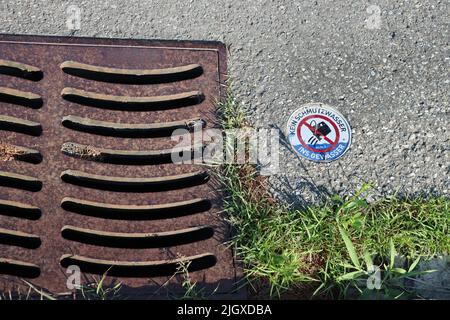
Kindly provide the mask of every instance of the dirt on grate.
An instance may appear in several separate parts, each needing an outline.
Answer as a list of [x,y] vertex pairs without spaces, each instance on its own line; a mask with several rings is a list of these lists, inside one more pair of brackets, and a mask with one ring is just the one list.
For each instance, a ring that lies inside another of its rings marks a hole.
[[11,161],[15,159],[15,156],[22,154],[23,154],[23,151],[14,146],[7,144],[1,143],[0,141],[0,161]]
[[101,152],[96,149],[95,147],[89,146],[80,146],[76,144],[70,143],[64,143],[61,148],[61,151],[66,154],[75,157],[83,159],[92,160],[100,160],[101,156]]

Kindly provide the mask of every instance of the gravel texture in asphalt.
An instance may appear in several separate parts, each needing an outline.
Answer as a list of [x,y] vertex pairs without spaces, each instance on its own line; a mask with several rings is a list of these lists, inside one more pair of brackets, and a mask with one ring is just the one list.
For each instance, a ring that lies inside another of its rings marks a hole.
[[[322,192],[346,194],[355,190],[365,182],[372,182],[381,194],[389,194],[397,191],[411,193],[431,192],[448,196],[450,192],[450,174],[449,37],[450,5],[447,0],[359,1],[328,0],[306,1],[257,0],[247,1],[201,0],[179,1],[169,0],[147,1],[140,0],[118,1],[27,1],[23,0],[7,1],[0,0],[0,33],[39,34],[134,38],[220,40],[227,44],[230,50],[230,71],[236,93],[248,109],[252,125],[259,127],[279,127],[284,133],[288,118],[293,111],[308,102],[323,102],[335,107],[347,118],[353,129],[353,143],[349,152],[339,160],[328,164],[318,164],[298,158],[289,147],[281,145],[280,172],[270,177],[272,192],[286,201],[300,204],[318,200]],[[80,31],[69,30],[67,22],[71,14],[68,5],[76,5],[81,11]]]

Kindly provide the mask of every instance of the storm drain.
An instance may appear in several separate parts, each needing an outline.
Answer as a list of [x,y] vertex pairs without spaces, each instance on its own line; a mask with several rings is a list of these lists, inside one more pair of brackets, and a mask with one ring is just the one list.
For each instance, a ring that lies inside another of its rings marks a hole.
[[121,282],[125,289],[143,294],[162,293],[161,286],[177,292],[184,277],[173,276],[182,269],[188,270],[191,281],[219,293],[230,293],[239,276],[235,270],[233,252],[223,244],[229,238],[229,227],[221,217],[221,201],[217,185],[206,166],[190,164],[172,164],[171,149],[177,143],[169,138],[175,129],[211,128],[217,126],[214,109],[223,92],[226,58],[223,45],[217,43],[18,36],[2,35],[0,41],[0,273],[2,290],[13,288],[19,278],[26,278],[37,287],[60,293],[67,292],[67,267],[76,266],[86,275],[108,275],[106,283]]

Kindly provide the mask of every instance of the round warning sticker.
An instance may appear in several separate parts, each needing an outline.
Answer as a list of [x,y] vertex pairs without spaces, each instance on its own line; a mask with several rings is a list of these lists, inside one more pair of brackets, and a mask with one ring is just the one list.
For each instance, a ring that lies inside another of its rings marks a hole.
[[295,111],[288,120],[288,137],[291,145],[298,154],[303,157],[316,162],[329,162],[339,158],[349,149],[351,142],[351,129],[346,119],[336,110],[326,105],[319,103],[311,103],[303,106]]

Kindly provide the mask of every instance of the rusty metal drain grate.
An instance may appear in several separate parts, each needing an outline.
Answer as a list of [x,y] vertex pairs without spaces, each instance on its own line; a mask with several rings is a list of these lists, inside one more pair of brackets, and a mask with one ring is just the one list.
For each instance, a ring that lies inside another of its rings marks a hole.
[[16,285],[15,277],[28,278],[35,286],[59,293],[67,292],[65,267],[76,265],[86,274],[100,275],[108,271],[107,282],[120,281],[126,289],[139,294],[163,293],[160,286],[168,281],[167,289],[177,291],[180,287],[180,277],[172,277],[181,263],[189,267],[191,280],[219,293],[230,293],[240,275],[236,268],[232,251],[223,244],[229,236],[230,229],[220,216],[221,200],[217,188],[206,167],[195,165],[178,165],[171,163],[169,151],[176,143],[169,138],[173,130],[183,128],[191,131],[197,125],[207,129],[216,126],[214,104],[221,98],[226,67],[226,53],[223,45],[216,43],[21,36],[0,35],[0,272],[0,289],[8,289]]

